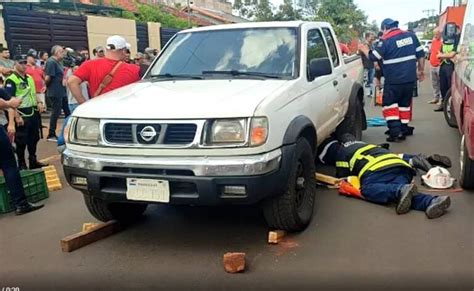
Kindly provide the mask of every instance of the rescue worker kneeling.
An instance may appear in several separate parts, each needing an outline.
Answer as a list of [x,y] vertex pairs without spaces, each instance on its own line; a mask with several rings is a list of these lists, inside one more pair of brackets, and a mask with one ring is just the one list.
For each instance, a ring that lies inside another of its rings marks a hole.
[[[397,155],[380,146],[370,144],[360,141],[356,141],[354,136],[349,134],[345,134],[340,137],[340,142],[334,139],[327,140],[320,147],[319,159],[323,164],[336,166],[336,175],[340,177],[357,176],[360,180],[361,185],[359,198],[372,202],[380,204],[396,203],[396,214],[404,214],[413,209],[425,212],[428,218],[436,218],[445,214],[451,203],[449,196],[434,196],[418,193],[416,185],[412,182],[416,172],[414,167]],[[414,156],[407,155],[403,155],[407,157],[412,158]]]
[[[9,133],[15,132],[16,153],[20,170],[27,169],[25,158],[25,150],[28,149],[29,157],[29,168],[34,169],[43,167],[48,165],[39,162],[36,155],[38,142],[40,138],[39,132],[40,128],[40,114],[45,110],[41,100],[37,100],[34,81],[31,76],[26,74],[26,58],[23,56],[17,56],[14,67],[14,71],[5,81],[5,89],[11,97],[15,97],[23,101],[16,111],[9,109]],[[14,124],[16,124],[16,128],[11,128]]]

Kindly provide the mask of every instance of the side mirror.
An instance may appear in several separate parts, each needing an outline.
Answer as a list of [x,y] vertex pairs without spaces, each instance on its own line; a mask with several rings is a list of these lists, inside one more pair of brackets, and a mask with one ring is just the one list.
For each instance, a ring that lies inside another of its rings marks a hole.
[[312,81],[318,77],[319,77],[332,74],[332,66],[331,62],[329,58],[318,58],[310,60],[308,67],[309,81]]

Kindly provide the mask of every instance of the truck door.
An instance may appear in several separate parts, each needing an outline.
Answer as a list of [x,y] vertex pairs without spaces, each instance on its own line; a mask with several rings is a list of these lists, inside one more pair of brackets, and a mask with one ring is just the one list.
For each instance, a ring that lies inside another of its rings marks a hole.
[[308,73],[309,64],[313,59],[324,58],[330,58],[328,49],[322,33],[319,28],[309,28],[306,34],[306,45],[305,49],[303,41],[303,47],[306,51],[306,58],[304,61],[306,70],[306,81],[303,86],[305,97],[311,105],[311,117],[313,121],[317,126],[318,135],[318,139],[325,139],[331,132],[335,130],[337,122],[337,116],[334,116],[332,107],[334,107],[337,94],[338,81],[334,73],[326,76],[322,76],[310,81]]
[[334,35],[330,28],[326,27],[322,27],[322,32],[329,50],[330,57],[332,61],[334,69],[334,76],[337,83],[335,87],[337,92],[332,96],[334,100],[330,100],[332,106],[330,107],[332,115],[337,118],[336,123],[343,119],[349,103],[348,104],[351,88],[351,83],[346,71],[346,66],[344,66],[343,61],[340,57],[339,49],[337,47]]

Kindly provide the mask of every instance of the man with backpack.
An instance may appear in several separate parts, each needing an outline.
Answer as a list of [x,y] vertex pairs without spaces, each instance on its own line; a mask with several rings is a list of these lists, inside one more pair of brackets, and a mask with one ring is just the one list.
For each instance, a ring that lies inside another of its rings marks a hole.
[[72,94],[79,104],[85,103],[86,99],[82,94],[80,86],[82,82],[88,82],[89,86],[89,96],[92,98],[135,82],[139,80],[139,65],[125,63],[127,49],[129,49],[129,45],[123,37],[115,35],[108,38],[106,48],[105,57],[87,61],[78,68],[68,80],[68,87]]

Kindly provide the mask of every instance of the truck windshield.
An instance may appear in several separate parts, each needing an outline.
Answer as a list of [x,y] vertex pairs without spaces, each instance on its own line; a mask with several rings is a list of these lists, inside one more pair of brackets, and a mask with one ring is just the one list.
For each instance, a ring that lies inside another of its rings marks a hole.
[[297,33],[296,28],[254,28],[250,29],[239,29],[219,30],[178,34],[172,41],[154,65],[150,71],[149,76],[156,77],[173,76],[177,78],[181,76],[213,78],[273,78],[290,79],[295,77],[296,66],[296,39]]

